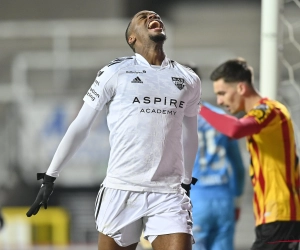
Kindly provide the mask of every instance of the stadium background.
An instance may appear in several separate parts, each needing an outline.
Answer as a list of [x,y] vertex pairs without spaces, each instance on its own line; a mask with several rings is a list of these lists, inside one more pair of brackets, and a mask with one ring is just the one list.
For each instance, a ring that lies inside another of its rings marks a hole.
[[[30,245],[71,244],[74,249],[95,249],[97,238],[93,215],[94,203],[100,182],[104,178],[109,151],[108,136],[104,111],[99,117],[89,137],[79,151],[62,172],[58,180],[49,205],[53,207],[33,218],[27,219],[24,212],[33,201],[40,185],[35,179],[36,173],[45,171],[61,138],[82,104],[82,99],[95,77],[98,70],[110,61],[117,57],[133,55],[125,40],[124,33],[131,16],[141,9],[152,10],[160,14],[166,25],[168,37],[165,48],[168,57],[183,63],[193,63],[198,66],[203,84],[203,99],[215,103],[209,76],[214,67],[227,59],[239,56],[245,58],[254,69],[255,75],[255,84],[259,89],[260,64],[261,0],[255,0],[199,0],[173,1],[143,0],[93,0],[81,1],[61,0],[45,1],[29,0],[25,1],[1,0],[0,8],[0,200],[6,221],[5,229],[0,232],[0,249],[16,249],[27,245],[29,249],[35,249]],[[299,108],[299,32],[300,1],[285,0],[284,12],[288,18],[279,20],[282,27],[279,40],[281,54],[279,66],[278,98],[289,106],[294,116],[296,128],[300,127]],[[240,220],[237,225],[235,240],[237,250],[248,249],[254,238],[254,224],[252,210],[252,192],[247,170],[247,175]],[[248,154],[245,148],[245,140],[240,140],[244,162],[248,165]]]

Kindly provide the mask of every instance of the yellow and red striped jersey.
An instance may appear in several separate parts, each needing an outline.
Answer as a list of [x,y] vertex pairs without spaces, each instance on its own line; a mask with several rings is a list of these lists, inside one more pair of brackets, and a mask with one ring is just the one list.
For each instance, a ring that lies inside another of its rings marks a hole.
[[251,159],[249,171],[254,190],[253,204],[255,220],[256,225],[277,221],[289,221],[300,220],[299,179],[299,173],[298,160],[296,151],[294,130],[290,115],[286,107],[278,101],[271,100],[264,98],[247,113],[245,117],[253,117],[261,126],[260,132],[247,137],[247,147],[250,153]]

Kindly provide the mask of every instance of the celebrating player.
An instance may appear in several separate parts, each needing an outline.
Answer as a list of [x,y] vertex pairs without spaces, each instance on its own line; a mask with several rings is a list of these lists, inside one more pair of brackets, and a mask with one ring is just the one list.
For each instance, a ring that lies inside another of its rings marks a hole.
[[176,250],[191,250],[192,242],[192,224],[190,200],[185,191],[189,191],[192,180],[192,171],[198,143],[197,136],[197,114],[199,109],[200,95],[200,78],[192,71],[187,69],[178,63],[166,57],[163,47],[166,37],[165,27],[159,15],[154,12],[145,10],[137,13],[130,22],[125,33],[127,42],[134,52],[135,56],[117,58],[99,71],[95,80],[85,96],[83,106],[62,140],[46,173],[38,176],[43,179],[43,184],[34,203],[26,215],[30,216],[37,213],[41,205],[47,207],[48,200],[53,190],[54,182],[65,163],[69,160],[87,136],[92,124],[100,110],[106,105],[111,149],[106,178],[101,185],[96,201],[95,212],[96,226],[99,233],[98,250],[135,249],[143,229],[145,237],[152,243],[153,249]]
[[300,213],[299,190],[299,176],[298,158],[296,153],[295,138],[291,117],[286,107],[277,101],[264,98],[258,93],[253,84],[253,71],[246,61],[242,59],[229,60],[222,64],[213,71],[211,75],[214,91],[217,97],[217,103],[225,107],[230,113],[234,114],[240,111],[247,112],[243,118],[239,119],[232,116],[215,113],[207,107],[203,106],[200,114],[213,126],[221,132],[231,137],[236,138],[247,137],[247,145],[251,157],[250,166],[250,175],[254,189],[253,206],[256,226],[255,230],[256,238],[252,246],[252,250],[281,249],[297,249],[297,242],[300,238]]

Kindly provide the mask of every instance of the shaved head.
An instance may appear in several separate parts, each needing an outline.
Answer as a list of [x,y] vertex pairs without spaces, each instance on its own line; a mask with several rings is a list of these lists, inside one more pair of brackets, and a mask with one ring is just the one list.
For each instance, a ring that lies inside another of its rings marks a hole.
[[135,52],[133,45],[128,42],[128,39],[130,35],[132,32],[131,21],[130,21],[126,29],[125,34],[126,41],[127,43],[134,52]]

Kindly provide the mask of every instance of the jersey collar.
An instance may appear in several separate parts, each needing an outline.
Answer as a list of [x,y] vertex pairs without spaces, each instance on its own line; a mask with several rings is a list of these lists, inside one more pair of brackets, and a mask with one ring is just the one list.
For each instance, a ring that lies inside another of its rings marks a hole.
[[[145,58],[141,55],[137,53],[135,53],[137,63],[141,65],[145,65],[146,66],[151,67],[151,66]],[[161,68],[168,67],[170,64],[169,59],[167,57],[166,55],[160,67]]]

